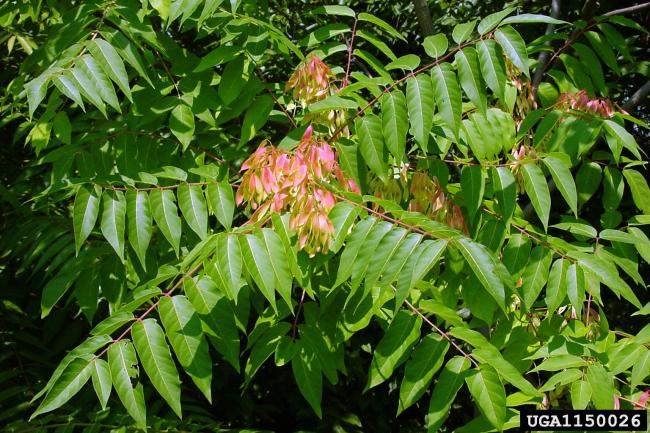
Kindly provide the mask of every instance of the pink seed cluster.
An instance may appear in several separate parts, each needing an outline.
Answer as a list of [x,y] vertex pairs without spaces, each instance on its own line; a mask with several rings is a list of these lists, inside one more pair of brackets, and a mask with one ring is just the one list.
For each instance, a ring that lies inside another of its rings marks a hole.
[[300,101],[303,106],[322,99],[326,97],[329,91],[331,70],[320,58],[312,54],[298,66],[287,82],[286,87],[287,90],[293,89],[293,98]]
[[575,93],[568,93],[562,94],[559,100],[560,105],[563,105],[564,107],[600,116],[606,118],[612,117],[617,112],[610,100],[595,98],[590,98],[588,94],[585,90],[581,90]]
[[271,212],[290,211],[290,228],[297,231],[299,247],[311,254],[318,252],[326,253],[331,239],[334,234],[334,228],[328,216],[337,201],[334,195],[325,186],[329,184],[349,191],[360,192],[355,182],[345,177],[337,161],[336,153],[328,143],[314,138],[312,127],[310,125],[304,134],[298,147],[292,152],[276,148],[266,140],[244,163],[241,169],[244,173],[236,197],[237,204],[247,203],[254,211],[251,220],[258,221]]

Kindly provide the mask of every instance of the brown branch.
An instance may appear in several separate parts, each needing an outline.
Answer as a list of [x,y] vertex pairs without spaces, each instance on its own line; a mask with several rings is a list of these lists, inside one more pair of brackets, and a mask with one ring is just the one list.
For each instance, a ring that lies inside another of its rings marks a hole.
[[[410,310],[422,318],[422,320],[434,329],[438,333],[444,338],[448,340],[453,347],[461,354],[466,358],[476,367],[478,367],[478,365],[471,355],[464,351],[449,335],[449,334],[440,328],[414,306],[407,299],[404,302]],[[397,291],[392,285],[393,291]]]
[[428,6],[427,0],[412,0],[413,6],[414,4],[414,9],[421,32],[424,37],[428,36],[433,34],[433,28],[432,15]]
[[627,111],[633,110],[642,103],[645,98],[647,97],[650,92],[650,79],[642,86],[623,104],[622,108]]
[[[549,53],[548,51],[542,51],[539,55],[535,72],[532,83],[533,83],[533,87],[537,87],[541,81],[546,63],[548,61]],[[556,19],[559,18],[561,10],[561,0],[552,0],[551,7],[551,17]],[[553,23],[549,23],[546,28],[545,35],[549,35],[553,33],[555,26]],[[550,41],[548,41],[543,45],[550,46]]]
[[645,2],[647,3],[644,3],[628,7],[614,10],[608,12],[603,15],[607,17],[611,16],[624,14],[637,12],[645,9],[650,8],[650,2]]
[[358,22],[358,18],[355,18],[352,29],[351,37],[348,45],[347,54],[347,64],[344,79],[342,84],[342,88],[344,88],[348,85],[349,81],[350,70],[353,51],[354,41],[356,34],[356,30]]

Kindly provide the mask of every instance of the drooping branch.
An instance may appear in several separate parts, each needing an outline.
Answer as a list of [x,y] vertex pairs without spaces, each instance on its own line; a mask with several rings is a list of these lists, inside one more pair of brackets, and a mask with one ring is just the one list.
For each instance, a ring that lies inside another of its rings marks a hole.
[[650,2],[646,2],[640,4],[624,8],[613,10],[606,13],[602,16],[611,16],[632,13],[637,12],[645,9],[650,8]]
[[634,109],[641,104],[650,92],[650,79],[634,93],[622,106],[623,110],[629,111]]
[[422,35],[425,37],[433,34],[433,25],[431,13],[426,0],[412,0],[414,7],[415,12]]
[[[537,87],[541,81],[541,80],[545,66],[549,58],[549,51],[543,51],[539,54],[537,65],[533,79],[533,86]],[[557,19],[559,18],[561,10],[561,0],[552,0],[551,9],[551,17]],[[545,35],[549,35],[553,33],[555,26],[553,23],[549,23],[546,28]],[[545,43],[546,46],[550,46],[550,40]]]

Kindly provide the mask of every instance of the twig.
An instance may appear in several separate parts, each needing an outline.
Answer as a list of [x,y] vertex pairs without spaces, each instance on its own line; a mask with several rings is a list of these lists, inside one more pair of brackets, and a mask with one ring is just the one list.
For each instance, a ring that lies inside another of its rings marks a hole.
[[[543,73],[543,69],[548,59],[549,54],[548,51],[542,51],[538,57],[538,61],[532,83],[534,87],[538,86],[541,80]],[[552,0],[551,5],[551,17],[556,19],[559,18],[561,9],[561,0]],[[545,35],[549,35],[552,34],[555,27],[554,23],[549,23],[546,28]],[[545,42],[545,46],[550,46],[550,41]]]
[[[167,297],[179,287],[180,287],[187,278],[191,278],[204,264],[201,262],[191,270],[184,274],[182,276],[169,290],[165,292],[146,310],[139,316],[133,320],[136,322],[140,322],[156,309],[159,304],[161,299],[163,296]],[[113,344],[117,343],[126,337],[131,331],[135,323],[133,323],[128,327],[115,339],[98,354],[93,357],[98,358],[105,354]]]
[[304,290],[303,288],[300,300],[292,325],[292,341],[296,339],[297,323],[303,306],[306,293],[306,292],[305,288]]
[[344,79],[342,84],[342,88],[344,88],[348,85],[349,81],[349,77],[352,57],[354,41],[356,34],[356,29],[358,21],[358,18],[355,18],[352,29],[351,37],[348,45],[347,54],[347,64]]
[[602,16],[607,16],[607,17],[611,16],[624,14],[636,12],[649,8],[650,8],[650,2],[646,2],[644,3],[624,8],[613,10],[606,13]]
[[642,103],[645,97],[647,97],[650,92],[650,79],[642,86],[623,104],[622,108],[627,111],[629,111],[635,108]]
[[[448,334],[448,333],[441,329],[436,325],[427,317],[423,314],[414,306],[407,300],[403,301],[409,308],[413,312],[423,319],[422,320],[430,326],[443,337],[448,340],[453,347],[460,353],[465,357],[476,367],[478,367],[478,365],[471,355],[464,351]],[[397,290],[391,286],[395,292]]]

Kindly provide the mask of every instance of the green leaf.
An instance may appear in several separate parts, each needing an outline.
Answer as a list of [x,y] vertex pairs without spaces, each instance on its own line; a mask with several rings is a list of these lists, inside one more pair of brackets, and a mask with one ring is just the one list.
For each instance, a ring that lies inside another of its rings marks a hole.
[[76,252],[78,254],[84,242],[88,237],[94,228],[99,212],[100,197],[96,190],[85,186],[81,186],[76,195],[73,210],[73,223],[75,240]]
[[47,93],[47,89],[51,74],[47,73],[42,73],[42,74],[25,84],[26,95],[28,102],[29,117],[32,118],[33,114],[45,97]]
[[567,289],[565,280],[566,278],[566,274],[569,264],[565,259],[561,258],[554,262],[549,273],[545,300],[549,313],[554,313],[565,298],[567,294]]
[[182,144],[183,150],[187,149],[194,135],[195,125],[194,116],[191,108],[187,105],[181,102],[172,110],[169,119],[169,127],[171,131],[178,140]]
[[111,338],[107,335],[96,335],[89,338],[67,353],[50,376],[46,384],[32,399],[29,403],[32,403],[42,397],[45,393],[51,389],[53,385],[57,382],[64,371],[73,360],[83,355],[91,355],[95,352],[111,342]]
[[364,21],[369,22],[375,25],[393,37],[406,41],[405,37],[397,30],[387,22],[369,13],[361,12],[357,17],[359,21]]
[[146,270],[146,253],[152,236],[153,228],[152,213],[148,194],[144,191],[129,190],[126,195],[127,232],[129,241],[142,265]]
[[604,74],[600,63],[595,53],[590,48],[583,44],[578,43],[574,43],[572,47],[578,55],[582,64],[584,64],[587,71],[595,87],[601,94],[606,95],[607,93],[607,88],[605,82]]
[[616,56],[608,42],[602,39],[599,33],[592,31],[585,32],[585,36],[591,45],[594,50],[607,66],[619,76],[621,72],[616,59]]
[[[75,270],[64,270],[59,272],[55,277],[48,281],[43,290],[41,298],[41,316],[42,318],[46,317],[54,306],[72,285],[75,281],[82,269],[77,269]],[[79,264],[82,265],[83,261]]]
[[539,396],[540,394],[534,386],[522,376],[519,370],[504,357],[498,349],[485,340],[473,351],[473,356],[481,362],[488,364],[493,367],[504,380],[512,384],[528,396]]
[[128,38],[118,31],[110,28],[104,27],[101,33],[117,50],[123,59],[133,67],[138,74],[146,80],[149,85],[153,88],[154,86],[146,71],[147,67],[141,57],[136,46]]
[[53,82],[59,91],[63,94],[69,98],[78,105],[85,113],[85,108],[81,94],[78,88],[74,79],[70,77],[70,71],[65,74],[54,77]]
[[650,214],[650,190],[646,178],[636,170],[628,169],[623,170],[623,175],[627,181],[628,185],[629,185],[633,200],[638,209],[642,210],[644,214]]
[[113,46],[106,41],[100,38],[95,38],[88,46],[88,48],[103,70],[118,86],[122,90],[129,100],[132,100],[128,77],[123,61]]
[[470,46],[458,51],[455,55],[455,60],[458,70],[459,80],[462,88],[470,100],[480,112],[485,114],[487,110],[487,99],[485,91],[485,85],[481,76],[478,55],[475,49]]
[[592,391],[590,384],[584,380],[579,380],[572,383],[570,389],[571,401],[573,409],[580,410],[584,410],[588,405],[591,399]]
[[302,395],[303,395],[319,418],[322,418],[321,402],[322,398],[322,376],[319,361],[316,357],[314,351],[309,351],[303,346],[293,358],[291,362],[292,369],[295,380]]
[[106,106],[93,79],[89,77],[84,68],[76,66],[70,70],[70,76],[74,81],[74,86],[79,90],[83,97],[90,102],[106,117]]
[[572,263],[567,270],[566,279],[567,295],[571,303],[577,312],[578,316],[580,316],[584,300],[585,285],[584,274],[581,268],[576,263]]
[[530,310],[533,304],[540,294],[547,281],[553,254],[551,250],[540,245],[533,249],[528,263],[522,276],[523,284],[522,288],[524,305],[527,310]]
[[196,72],[200,72],[230,61],[234,59],[241,50],[241,46],[231,45],[220,45],[201,58],[201,60],[194,71]]
[[246,83],[245,76],[245,56],[239,56],[227,64],[224,69],[221,78],[218,89],[218,94],[224,104],[229,105],[234,102],[241,92]]
[[480,411],[493,427],[501,431],[506,419],[506,399],[505,390],[501,381],[494,367],[484,364],[477,369],[472,370],[465,379],[469,390],[475,401]]
[[551,156],[546,156],[543,160],[549,171],[557,187],[576,217],[578,216],[577,212],[578,208],[577,199],[577,189],[573,178],[570,169],[564,161],[558,158]]
[[181,227],[181,220],[179,216],[173,192],[167,189],[155,189],[150,194],[150,199],[153,212],[153,217],[158,227],[164,236],[171,245],[178,256],[180,247]]
[[480,209],[485,188],[485,180],[482,167],[477,165],[468,165],[463,167],[461,174],[461,192],[470,220],[473,220],[478,210]]
[[611,134],[616,137],[619,142],[634,155],[637,159],[641,160],[642,158],[639,149],[639,147],[633,135],[628,132],[624,127],[615,122],[611,120],[604,120],[604,126],[607,131]]
[[528,65],[528,57],[525,42],[516,30],[510,26],[503,27],[500,27],[494,34],[495,38],[499,43],[508,57],[516,67],[528,77],[530,76]]
[[102,198],[103,204],[103,209],[100,227],[103,235],[111,245],[119,257],[123,262],[124,256],[124,239],[125,229],[126,207],[126,202],[124,195],[121,191],[105,191]]
[[424,49],[428,56],[435,59],[445,54],[448,48],[448,40],[446,36],[441,33],[436,34],[428,36],[424,39],[423,44]]
[[515,179],[508,167],[498,167],[491,169],[492,176],[491,176],[493,187],[499,206],[500,211],[504,221],[508,222],[513,215],[516,207],[517,199],[517,191]]
[[242,284],[242,252],[236,236],[229,234],[219,234],[217,238],[215,259],[213,266],[217,273],[217,278],[215,282],[219,285],[228,298],[236,302],[238,298],[238,294]]
[[489,15],[482,19],[479,23],[477,29],[480,35],[483,35],[488,32],[495,28],[503,19],[512,13],[515,9],[514,7],[510,7],[503,10]]
[[239,237],[243,256],[243,261],[249,274],[257,285],[264,296],[269,302],[275,311],[277,310],[275,298],[276,277],[273,264],[270,257],[264,240],[259,233],[257,234],[249,234]]
[[341,109],[354,109],[358,108],[358,103],[350,99],[343,98],[337,95],[331,95],[323,99],[313,103],[309,107],[309,112],[316,113],[326,111]]
[[240,147],[247,143],[254,138],[257,132],[261,130],[266,123],[268,119],[274,104],[273,98],[269,95],[261,95],[256,98],[246,112],[242,125],[239,143]]
[[[366,272],[364,285],[368,288],[373,288],[381,276],[385,273],[386,267],[391,258],[395,255],[399,248],[401,243],[405,238],[408,232],[405,228],[397,227],[392,230],[382,237],[376,248],[375,252],[370,259]],[[353,281],[353,288],[356,284]]]
[[625,188],[625,185],[621,171],[614,167],[607,166],[604,171],[603,192],[603,196],[602,200],[604,208],[607,210],[613,210],[617,209],[622,200]]
[[139,428],[146,428],[146,409],[142,385],[139,381],[134,388],[131,379],[138,379],[138,363],[133,345],[129,340],[122,340],[111,345],[108,351],[108,361],[111,373],[111,377],[117,394],[119,398],[129,414],[136,422]]
[[184,296],[178,296],[169,297],[164,295],[159,302],[159,314],[166,333],[176,356],[181,365],[210,403],[211,401],[212,361],[210,357],[208,345],[203,335],[201,321],[189,300]]
[[599,164],[592,161],[590,162],[584,161],[577,173],[575,180],[578,193],[579,204],[584,204],[589,200],[600,186],[602,175],[602,170]]
[[499,46],[492,40],[484,40],[477,43],[476,47],[478,54],[481,72],[486,83],[499,99],[503,99],[505,90],[506,80],[506,76],[505,63]]
[[457,24],[452,31],[452,39],[459,45],[468,40],[474,30],[476,26],[477,20],[474,20],[464,23]]
[[386,92],[381,98],[381,110],[382,132],[384,140],[388,149],[398,161],[404,160],[405,154],[406,137],[408,130],[408,123],[406,99],[403,93],[399,89],[395,89],[390,92]]
[[[382,288],[389,286],[394,280],[403,275],[403,273],[408,273],[409,279],[413,276],[413,271],[420,271],[408,261],[414,255],[419,255],[422,253],[417,249],[424,236],[417,233],[409,233],[406,237],[400,244],[394,254],[392,255],[382,271],[381,279],[377,285]],[[396,292],[396,296],[395,313],[403,301],[401,294]],[[408,262],[409,264],[409,269],[405,269]]]
[[350,230],[359,213],[357,207],[350,203],[340,201],[334,205],[328,216],[334,228],[334,236],[330,243],[329,248],[334,254],[340,249],[347,238]]
[[500,25],[512,24],[519,23],[535,23],[558,24],[570,24],[569,22],[561,20],[551,17],[545,15],[537,14],[530,14],[527,13],[508,17],[503,20]]
[[402,271],[399,272],[395,297],[395,308],[401,308],[404,301],[408,296],[409,292],[415,285],[419,281],[426,275],[440,258],[447,245],[447,241],[440,239],[438,240],[426,240],[421,243],[413,253],[409,256],[407,261],[403,266]]
[[171,4],[171,0],[149,0],[150,5],[157,11],[161,18],[163,22],[167,22],[168,20],[170,9]]
[[551,202],[549,189],[542,171],[538,166],[533,163],[523,164],[521,173],[523,177],[525,189],[537,214],[545,229],[547,231]]
[[431,79],[423,74],[406,79],[406,95],[409,121],[410,123],[410,132],[413,136],[420,147],[426,152],[428,148],[429,135],[432,127],[433,121],[434,104],[433,85]]
[[336,5],[326,5],[324,6],[320,6],[312,10],[312,14],[323,14],[330,15],[345,16],[354,18],[356,15],[354,11],[350,8],[346,6]]
[[413,351],[411,357],[405,365],[404,376],[400,386],[399,397],[398,415],[417,401],[424,394],[435,374],[443,364],[445,355],[449,347],[449,343],[440,336],[433,334],[428,334],[418,344]]
[[373,227],[367,238],[365,239],[358,256],[352,266],[352,274],[351,291],[354,292],[360,285],[366,275],[370,264],[373,259],[381,241],[386,236],[392,231],[394,227],[390,222],[382,221]]
[[265,248],[268,253],[275,277],[275,288],[286,303],[290,310],[292,309],[291,295],[293,278],[290,270],[288,264],[287,254],[281,239],[276,232],[268,228],[263,228],[261,232]]
[[99,358],[95,358],[92,363],[92,381],[93,387],[103,409],[105,409],[112,390],[112,382],[110,368],[107,362]]
[[252,347],[250,354],[245,367],[245,378],[244,387],[246,387],[259,368],[275,351],[277,346],[283,337],[291,329],[291,324],[286,322],[278,322],[269,326],[267,325],[257,339],[252,343],[248,342]]
[[38,415],[49,412],[58,408],[64,404],[80,391],[91,376],[93,367],[90,356],[83,356],[75,359],[67,365],[57,380],[52,385],[40,405],[30,417],[30,421]]
[[235,203],[233,189],[228,180],[224,180],[216,183],[208,183],[206,193],[209,208],[222,226],[228,230],[231,228],[235,209]]
[[207,211],[207,207],[201,186],[186,183],[182,183],[178,189],[178,196],[179,206],[186,221],[190,227],[201,239],[205,239],[207,235],[207,222],[208,216]]
[[461,121],[462,109],[462,100],[460,88],[454,71],[449,63],[442,63],[432,69],[431,74],[433,85],[433,89],[435,100],[443,122],[453,133],[457,139],[458,133]]
[[[91,80],[97,92],[102,100],[119,112],[122,112],[113,86],[110,80],[99,65],[91,55],[82,55],[76,62],[77,66],[75,69],[81,68],[89,79]],[[87,87],[85,90],[88,91]]]
[[631,380],[631,386],[632,388],[636,387],[644,381],[650,374],[650,351],[646,349],[642,351],[634,365],[632,369]]
[[392,375],[393,371],[407,359],[411,348],[420,336],[421,318],[403,310],[397,313],[380,341],[374,351],[369,373],[369,378],[365,389],[369,389],[385,381]]
[[592,401],[595,408],[599,410],[608,409],[614,409],[614,398],[616,394],[612,376],[605,369],[601,364],[590,364],[587,368],[587,372],[586,377],[587,381],[590,385],[592,390],[597,390],[597,392],[592,393]]
[[377,219],[373,217],[369,217],[360,221],[354,228],[347,240],[339,262],[336,281],[334,285],[336,287],[348,279],[349,279],[353,271],[353,267],[358,261],[358,257],[365,242],[377,222]]
[[382,133],[382,122],[375,114],[367,114],[355,120],[355,128],[359,138],[359,148],[363,157],[370,168],[382,181],[387,182],[388,178],[388,171],[386,161],[386,155],[385,146]]
[[626,282],[619,276],[615,265],[593,254],[577,253],[572,253],[578,260],[581,266],[589,270],[599,281],[608,286],[618,297],[622,296],[628,301],[638,308],[642,306],[634,292]]
[[[408,54],[403,56],[402,56],[386,65],[385,68],[387,70],[392,70],[396,69],[409,70],[413,71],[419,66],[420,62],[420,58],[413,54]],[[408,98],[408,92],[407,95]]]
[[135,323],[132,329],[132,335],[135,347],[144,369],[151,382],[159,393],[165,400],[177,415],[180,419],[182,417],[180,399],[180,380],[164,335],[164,332],[155,319],[148,318]]
[[471,364],[468,358],[459,356],[455,356],[449,360],[443,369],[437,383],[432,392],[426,420],[427,432],[432,433],[438,432],[444,421],[447,417],[458,392],[464,383],[467,372]]
[[62,143],[67,144],[71,144],[71,137],[72,129],[69,118],[65,112],[58,112],[54,117],[52,124],[52,128],[55,135]]
[[496,301],[500,308],[505,309],[505,288],[497,270],[497,266],[489,251],[484,245],[474,242],[467,238],[462,237],[452,241],[456,247],[460,250],[463,256],[477,278],[488,292]]

